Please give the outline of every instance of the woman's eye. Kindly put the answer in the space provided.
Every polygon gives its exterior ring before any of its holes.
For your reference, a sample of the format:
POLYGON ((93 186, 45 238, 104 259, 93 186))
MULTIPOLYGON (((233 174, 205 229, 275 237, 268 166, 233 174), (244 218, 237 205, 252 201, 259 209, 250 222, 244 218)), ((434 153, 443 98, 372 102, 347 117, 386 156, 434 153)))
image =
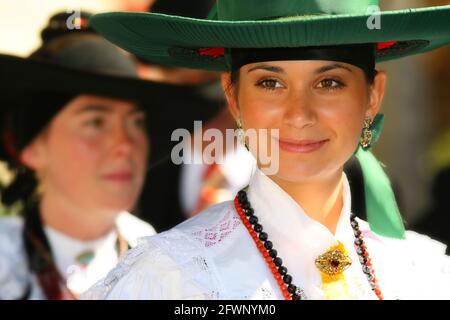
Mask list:
POLYGON ((272 90, 279 88, 282 88, 283 86, 278 80, 272 79, 264 79, 266 80, 262 80, 257 83, 257 86, 259 86, 265 89, 272 90))
POLYGON ((104 124, 104 120, 101 118, 94 118, 85 122, 85 125, 90 127, 97 128, 101 128, 104 124))
POLYGON ((134 124, 137 126, 135 127, 142 128, 146 128, 147 124, 146 118, 144 117, 140 118, 138 118, 134 119, 134 124))
POLYGON ((344 87, 344 84, 341 82, 337 80, 333 79, 323 79, 325 80, 320 81, 317 87, 320 88, 329 89, 333 90, 334 89, 338 89, 344 87))

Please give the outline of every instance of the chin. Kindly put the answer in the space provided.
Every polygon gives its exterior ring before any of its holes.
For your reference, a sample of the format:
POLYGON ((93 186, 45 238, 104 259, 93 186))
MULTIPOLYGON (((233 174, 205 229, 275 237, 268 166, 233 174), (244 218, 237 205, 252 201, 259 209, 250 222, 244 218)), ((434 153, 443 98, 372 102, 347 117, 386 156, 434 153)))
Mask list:
POLYGON ((297 161, 289 164, 281 164, 278 172, 276 175, 278 178, 283 180, 296 183, 296 182, 300 183, 322 176, 330 170, 324 165, 322 166, 318 161, 314 162, 297 161))
POLYGON ((281 179, 292 182, 302 182, 323 177, 325 177, 336 174, 340 170, 351 155, 350 151, 346 152, 342 149, 338 152, 316 152, 308 154, 300 154, 286 153, 282 151, 280 153, 280 165, 279 170, 276 176, 281 179), (350 155, 347 157, 347 152, 350 155))
POLYGON ((131 206, 126 206, 118 205, 116 206, 109 206, 105 208, 105 211, 111 212, 113 214, 118 214, 124 212, 128 212, 134 208, 131 206))
POLYGON ((132 209, 136 203, 138 197, 134 196, 129 196, 121 195, 123 196, 106 197, 105 196, 101 202, 103 204, 102 207, 109 211, 121 212, 122 211, 128 211, 132 209))

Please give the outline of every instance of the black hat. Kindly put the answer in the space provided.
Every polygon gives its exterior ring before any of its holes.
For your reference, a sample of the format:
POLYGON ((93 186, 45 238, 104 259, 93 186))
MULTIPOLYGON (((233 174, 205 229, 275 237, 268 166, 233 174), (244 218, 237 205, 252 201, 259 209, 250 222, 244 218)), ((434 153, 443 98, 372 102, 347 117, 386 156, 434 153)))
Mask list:
POLYGON ((89 14, 81 12, 79 16, 80 21, 74 21, 80 28, 69 29, 67 21, 71 16, 64 13, 57 14, 50 18, 50 22, 41 34, 43 44, 27 58, 8 55, 0 55, 0 159, 8 162, 11 167, 17 167, 19 174, 12 185, 2 192, 2 201, 10 205, 19 199, 26 199, 34 189, 35 183, 31 172, 20 166, 19 155, 21 150, 32 141, 52 119, 62 107, 77 95, 88 94, 128 100, 136 102, 146 111, 149 124, 150 141, 152 146, 151 161, 156 161, 170 153, 170 134, 175 128, 191 126, 195 116, 202 112, 190 109, 186 101, 205 106, 205 100, 209 100, 203 91, 209 91, 209 85, 199 86, 180 86, 138 79, 137 65, 131 56, 95 33, 86 23, 89 14), (179 97, 178 103, 168 102, 168 97, 179 97))
MULTIPOLYGON (((172 131, 175 127, 171 128, 175 111, 179 108, 186 125, 188 119, 193 119, 195 115, 184 109, 182 104, 168 106, 165 100, 171 96, 187 97, 198 90, 198 87, 173 85, 138 79, 137 66, 130 55, 96 34, 87 26, 72 31, 66 28, 64 22, 67 16, 63 14, 57 14, 51 18, 49 24, 42 33, 43 45, 27 58, 0 54, 0 111, 2 115, 0 124, 2 145, 0 149, 0 158, 8 161, 17 160, 17 152, 27 145, 45 126, 61 107, 79 94, 89 94, 135 101, 145 108, 150 122, 156 123, 168 131, 172 131)), ((156 141, 160 137, 156 134, 150 138, 153 146, 166 146, 169 144, 156 141)), ((169 152, 158 150, 160 154, 169 152)))
POLYGON ((188 17, 202 19, 206 18, 208 14, 214 5, 216 0, 188 0, 190 1, 182 0, 156 0, 152 6, 151 5, 150 11, 154 13, 159 13, 171 15, 175 15, 188 17))
POLYGON ((71 34, 78 33, 96 33, 93 29, 89 24, 89 20, 92 15, 91 13, 83 11, 77 11, 73 12, 59 12, 50 17, 49 21, 47 25, 41 32, 41 38, 44 44, 49 42, 57 37, 71 33, 71 34))

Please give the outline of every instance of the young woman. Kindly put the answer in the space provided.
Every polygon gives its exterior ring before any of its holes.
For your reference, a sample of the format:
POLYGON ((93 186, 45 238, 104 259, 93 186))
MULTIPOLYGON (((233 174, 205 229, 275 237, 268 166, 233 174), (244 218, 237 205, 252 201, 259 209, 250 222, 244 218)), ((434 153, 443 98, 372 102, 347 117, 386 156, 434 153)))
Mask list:
POLYGON ((97 35, 77 33, 57 36, 47 42, 27 59, 4 55, 0 55, 2 91, 1 157, 15 172, 15 179, 1 194, 4 205, 12 205, 19 201, 23 209, 20 216, 4 217, 0 218, 0 299, 72 299, 77 297, 114 267, 120 255, 137 244, 137 237, 156 234, 151 226, 128 213, 134 206, 143 184, 146 172, 149 144, 145 126, 146 112, 139 104, 156 97, 158 88, 145 81, 137 80, 136 68, 131 59, 119 49, 97 35))
MULTIPOLYGON (((375 69, 376 62, 427 51, 450 43, 450 6, 371 13, 377 1, 346 0, 337 2, 330 0, 301 1, 219 0, 208 21, 165 15, 112 13, 95 16, 92 20, 94 27, 115 43, 150 60, 174 65, 225 71, 222 80, 231 111, 242 129, 279 129, 279 136, 269 135, 268 144, 279 143, 279 171, 266 176, 257 169, 247 189, 239 192, 234 201, 218 204, 167 232, 151 237, 130 252, 110 274, 87 293, 86 298, 117 299, 366 299, 450 298, 450 259, 444 254, 445 246, 422 235, 404 231, 389 183, 380 167, 368 150, 375 141, 380 129, 381 120, 379 112, 385 90, 387 75, 375 69), (367 223, 351 212, 351 189, 342 168, 355 152, 360 161, 364 176, 365 200, 370 206, 367 223), (381 19, 381 30, 373 26, 373 19, 381 19)), ((259 140, 254 150, 269 147, 259 140)), ((254 153, 260 164, 259 153, 254 153)))

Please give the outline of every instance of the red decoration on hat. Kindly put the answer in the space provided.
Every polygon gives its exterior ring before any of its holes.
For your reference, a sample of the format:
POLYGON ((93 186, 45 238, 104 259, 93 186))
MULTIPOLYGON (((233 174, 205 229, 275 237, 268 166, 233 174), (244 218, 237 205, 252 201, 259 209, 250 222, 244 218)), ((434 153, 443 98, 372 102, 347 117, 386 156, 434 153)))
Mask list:
POLYGON ((74 24, 76 25, 78 29, 84 29, 89 27, 89 20, 85 18, 81 17, 77 17, 74 24))
POLYGON ((398 43, 398 41, 390 41, 388 42, 381 42, 377 44, 377 48, 378 50, 382 50, 389 49, 398 43))
POLYGON ((199 50, 199 54, 203 56, 207 56, 215 58, 219 58, 224 56, 225 54, 225 49, 223 48, 200 48, 199 50))
POLYGON ((80 18, 80 23, 81 27, 87 27, 88 25, 88 20, 84 18, 80 18))

